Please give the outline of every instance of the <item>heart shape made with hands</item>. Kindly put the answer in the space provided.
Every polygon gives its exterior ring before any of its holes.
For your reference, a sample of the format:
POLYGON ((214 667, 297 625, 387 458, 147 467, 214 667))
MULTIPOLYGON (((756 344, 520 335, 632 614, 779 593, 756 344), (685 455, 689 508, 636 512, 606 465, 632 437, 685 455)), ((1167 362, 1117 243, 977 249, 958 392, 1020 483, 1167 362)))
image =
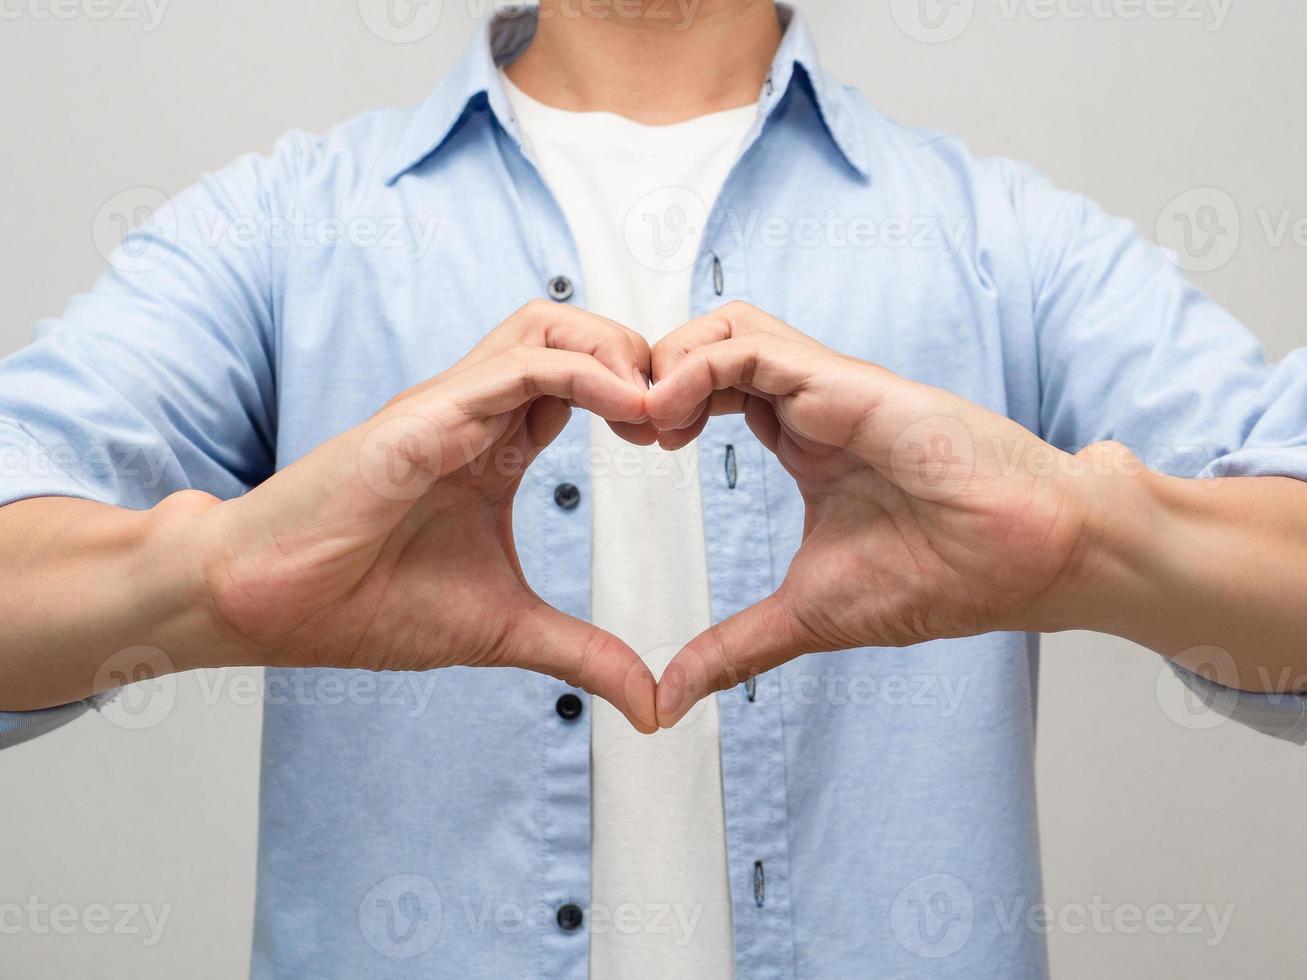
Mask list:
MULTIPOLYGON (((656 706, 660 726, 673 726, 698 700, 808 653, 867 647, 902 647, 933 639, 1065 623, 1063 594, 1076 588, 1078 546, 1091 516, 1083 495, 1073 490, 1071 459, 1015 422, 941 389, 907 380, 877 365, 842 355, 756 308, 737 302, 677 329, 652 348, 651 365, 656 384, 644 402, 664 448, 677 449, 696 438, 712 415, 743 413, 751 430, 796 481, 806 506, 802 542, 776 593, 703 632, 674 657, 659 681, 656 706), (1031 623, 1032 613, 1051 609, 1049 623, 1031 623)), ((1129 450, 1107 443, 1085 451, 1114 457, 1110 466, 1128 466, 1129 450)))
POLYGON ((584 311, 537 301, 510 317, 449 370, 397 396, 369 421, 330 441, 241 498, 214 507, 206 585, 219 619, 270 665, 416 670, 447 666, 514 666, 549 674, 610 701, 643 733, 674 725, 700 699, 806 653, 872 646, 896 646, 1005 628, 1074 573, 1075 544, 1089 516, 1056 465, 1040 471, 1017 462, 1052 449, 1016 423, 937 388, 909 381, 875 365, 836 352, 758 309, 736 302, 678 328, 651 348, 637 332, 584 311), (512 534, 512 502, 526 468, 564 429, 573 406, 590 410, 630 442, 675 450, 695 440, 713 414, 743 413, 751 430, 793 476, 806 504, 802 543, 776 593, 707 630, 676 654, 657 684, 644 661, 621 639, 551 607, 529 588, 520 566, 512 534))

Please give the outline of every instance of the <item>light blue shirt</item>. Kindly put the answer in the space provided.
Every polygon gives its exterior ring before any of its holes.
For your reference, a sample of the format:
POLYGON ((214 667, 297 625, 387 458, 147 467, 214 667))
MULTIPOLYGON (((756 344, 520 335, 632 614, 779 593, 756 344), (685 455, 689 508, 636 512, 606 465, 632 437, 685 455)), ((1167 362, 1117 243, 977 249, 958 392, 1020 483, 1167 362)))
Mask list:
MULTIPOLYGON (((0 367, 0 501, 61 494, 143 509, 188 486, 232 498, 371 414, 397 391, 443 371, 511 312, 566 276, 576 305, 587 302, 576 250, 560 211, 525 151, 494 68, 522 49, 535 25, 522 16, 498 22, 420 107, 366 114, 319 138, 291 133, 268 158, 249 156, 180 195, 126 242, 99 285, 0 367)), ((973 157, 957 139, 896 124, 822 72, 805 25, 793 16, 738 161, 709 219, 692 280, 694 314, 738 298, 758 305, 829 345, 1002 412, 1068 452, 1109 437, 1130 444, 1155 468, 1186 477, 1275 474, 1307 479, 1307 354, 1268 366, 1255 339, 1130 226, 1013 162, 973 157)), ((1013 633, 805 657, 718 696, 736 967, 738 978, 1037 978, 1047 973, 1044 939, 1025 913, 1042 901, 1033 786, 1037 637, 1013 633)), ((570 903, 586 909, 590 886, 589 710, 569 722, 554 709, 564 683, 524 671, 449 669, 434 673, 429 702, 413 684, 352 687, 360 677, 345 671, 267 672, 254 977, 587 977, 587 930, 560 927, 556 910, 570 903)), ((699 442, 713 617, 718 620, 776 588, 801 538, 803 505, 792 481, 737 417, 714 420, 699 442)), ((514 523, 523 566, 533 587, 564 612, 587 617, 591 582, 587 421, 579 413, 521 485, 514 523), (580 506, 559 508, 553 491, 566 482, 580 488, 580 506)), ((1303 700, 1215 693, 1228 709, 1301 742, 1303 700)), ((0 718, 0 736, 13 744, 86 710, 80 706, 0 718)))

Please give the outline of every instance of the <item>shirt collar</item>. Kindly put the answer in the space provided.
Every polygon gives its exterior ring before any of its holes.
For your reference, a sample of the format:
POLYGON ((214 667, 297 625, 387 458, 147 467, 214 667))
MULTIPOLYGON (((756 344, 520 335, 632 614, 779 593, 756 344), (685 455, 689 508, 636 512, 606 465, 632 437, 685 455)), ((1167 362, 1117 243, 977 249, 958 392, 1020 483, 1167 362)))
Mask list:
MULTIPOLYGON (((395 147, 385 157, 381 175, 389 185, 440 149, 467 111, 487 103, 507 132, 519 138, 497 69, 517 57, 531 41, 536 28, 536 8, 529 6, 501 11, 478 28, 475 40, 432 95, 414 111, 411 122, 395 147)), ((865 140, 857 124, 850 91, 831 78, 821 69, 814 41, 802 17, 787 4, 777 4, 785 33, 761 97, 761 112, 768 118, 794 85, 813 97, 827 132, 850 166, 865 179, 868 175, 865 140)))

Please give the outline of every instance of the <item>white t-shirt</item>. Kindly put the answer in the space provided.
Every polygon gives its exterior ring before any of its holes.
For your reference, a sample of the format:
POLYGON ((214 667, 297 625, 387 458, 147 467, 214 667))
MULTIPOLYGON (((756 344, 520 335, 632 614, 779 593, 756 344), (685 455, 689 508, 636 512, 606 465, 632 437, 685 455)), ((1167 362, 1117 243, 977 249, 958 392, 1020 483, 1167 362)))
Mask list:
MULTIPOLYGON (((670 977, 729 978, 733 973, 731 914, 724 824, 718 711, 709 697, 673 730, 643 737, 602 700, 592 702, 592 868, 590 974, 593 980, 665 980, 670 977)), ((509 100, 529 150, 567 219, 578 246, 589 309, 641 332, 652 344, 689 318, 691 274, 706 217, 757 114, 753 105, 666 126, 646 126, 608 112, 577 113, 547 106, 525 95, 504 77, 509 100)), ((596 418, 591 428, 593 536, 592 621, 630 643, 658 677, 676 651, 710 624, 709 589, 696 444, 673 454, 625 443, 596 418)))

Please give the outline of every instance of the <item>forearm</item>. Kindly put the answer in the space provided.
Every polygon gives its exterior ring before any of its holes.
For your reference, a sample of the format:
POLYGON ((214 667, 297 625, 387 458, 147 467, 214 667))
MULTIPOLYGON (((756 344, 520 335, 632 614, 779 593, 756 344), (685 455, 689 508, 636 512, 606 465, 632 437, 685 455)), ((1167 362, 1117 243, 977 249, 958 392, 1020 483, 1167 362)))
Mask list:
POLYGON ((173 495, 151 511, 135 512, 81 500, 52 497, 22 501, 0 508, 0 665, 0 711, 29 711, 70 703, 132 679, 131 655, 110 660, 124 651, 139 650, 151 670, 181 670, 241 661, 241 654, 207 607, 197 554, 201 546, 194 530, 197 519, 217 502, 199 493, 173 495))
POLYGON ((1092 477, 1093 519, 1072 591, 1063 602, 1069 625, 1126 637, 1192 668, 1202 664, 1216 666, 1217 683, 1252 692, 1299 693, 1307 689, 1307 485, 1291 479, 1263 478, 1188 480, 1142 473, 1092 477))

